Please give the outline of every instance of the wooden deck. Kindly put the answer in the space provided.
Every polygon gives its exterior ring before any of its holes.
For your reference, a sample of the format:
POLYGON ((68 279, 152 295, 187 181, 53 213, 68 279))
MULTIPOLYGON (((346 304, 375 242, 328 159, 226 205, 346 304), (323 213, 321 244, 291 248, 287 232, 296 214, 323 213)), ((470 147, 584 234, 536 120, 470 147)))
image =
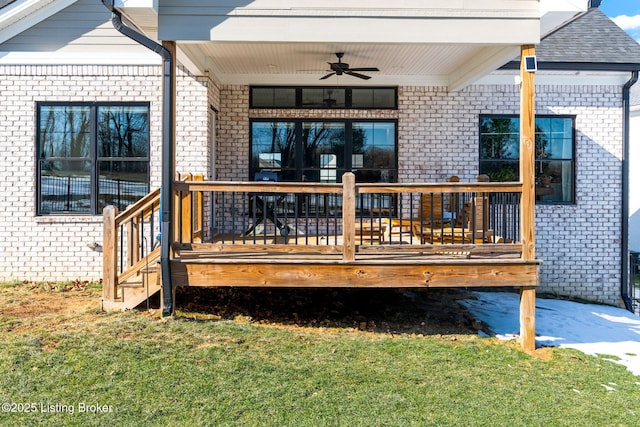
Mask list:
MULTIPOLYGON (((118 216, 114 208, 105 209, 104 275, 103 308, 131 308, 150 288, 175 291, 180 286, 215 287, 279 287, 435 288, 450 287, 515 287, 521 289, 521 325, 533 325, 535 309, 535 289, 538 284, 538 260, 525 257, 518 227, 520 183, 370 184, 357 185, 347 173, 341 184, 210 182, 191 180, 175 183, 176 192, 171 251, 169 263, 169 287, 163 284, 155 266, 149 266, 149 256, 157 257, 157 251, 141 250, 156 232, 158 223, 159 193, 154 193, 118 216), (419 201, 434 200, 436 195, 444 201, 457 201, 477 208, 466 219, 464 213, 453 215, 457 223, 434 221, 434 208, 427 216, 419 201), (249 202, 256 193, 267 199, 284 201, 284 205, 267 208, 265 203, 259 217, 249 202), (213 219, 220 231, 214 234, 204 225, 213 219), (205 205, 213 201, 215 206, 208 219, 205 205), (376 203, 385 200, 389 203, 381 209, 376 203), (474 200, 488 200, 477 204, 474 200)), ((534 339, 534 329, 528 326, 522 339, 530 350, 534 339)))

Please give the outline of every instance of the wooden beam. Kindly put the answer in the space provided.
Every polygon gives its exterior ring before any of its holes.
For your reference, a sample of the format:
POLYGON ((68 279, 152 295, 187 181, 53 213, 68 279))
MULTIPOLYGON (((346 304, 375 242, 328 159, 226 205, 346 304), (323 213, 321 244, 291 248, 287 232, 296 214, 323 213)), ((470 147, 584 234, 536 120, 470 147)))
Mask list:
POLYGON ((249 182, 241 181, 204 181, 200 182, 193 180, 194 181, 176 182, 173 187, 176 191, 228 192, 254 192, 258 193, 263 192, 289 193, 304 194, 341 194, 344 186, 340 184, 316 183, 306 182, 302 183, 290 182, 260 182, 253 181, 249 182))
POLYGON ((115 224, 115 218, 117 214, 117 208, 110 205, 104 208, 103 213, 103 267, 102 294, 103 300, 110 301, 114 301, 116 297, 117 273, 117 268, 118 256, 117 252, 118 230, 115 224))
POLYGON ((521 241, 523 245, 523 251, 522 258, 527 259, 535 259, 535 253, 535 73, 525 70, 524 57, 535 55, 535 47, 531 45, 526 45, 521 47, 521 68, 520 72, 521 80, 520 105, 520 179, 522 183, 521 211, 521 241))
POLYGON ((435 262, 429 263, 386 263, 362 262, 346 264, 335 261, 317 262, 310 259, 299 262, 293 262, 285 260, 278 261, 253 262, 249 260, 242 262, 213 262, 206 260, 173 261, 172 266, 172 281, 175 286, 246 286, 269 287, 347 287, 370 288, 435 287, 484 287, 527 286, 533 288, 537 282, 537 264, 516 260, 509 262, 487 262, 483 260, 474 262, 468 260, 435 262))
MULTIPOLYGON (((535 72, 525 70, 525 58, 535 56, 535 47, 531 45, 522 45, 521 50, 521 58, 520 71, 521 81, 520 104, 520 179, 522 183, 520 229, 521 233, 522 253, 523 260, 535 260, 535 72)), ((520 344, 525 351, 535 351, 535 287, 529 287, 524 283, 520 283, 520 344)), ((538 280, 536 274, 536 286, 538 280)))
POLYGON ((160 194, 160 188, 157 188, 139 200, 134 204, 127 207, 127 209, 116 216, 116 226, 120 225, 135 219, 143 212, 143 217, 146 218, 152 215, 158 207, 158 205, 160 194))
MULTIPOLYGON (((324 194, 341 194, 344 187, 340 184, 301 182, 279 182, 215 181, 194 181, 176 182, 173 187, 175 191, 231 192, 267 192, 313 194, 319 193, 324 194)), ((459 182, 451 183, 357 183, 356 187, 359 194, 372 193, 397 193, 401 192, 444 193, 453 193, 476 192, 481 191, 494 193, 515 192, 521 192, 521 184, 510 182, 471 182, 467 183, 459 182)))

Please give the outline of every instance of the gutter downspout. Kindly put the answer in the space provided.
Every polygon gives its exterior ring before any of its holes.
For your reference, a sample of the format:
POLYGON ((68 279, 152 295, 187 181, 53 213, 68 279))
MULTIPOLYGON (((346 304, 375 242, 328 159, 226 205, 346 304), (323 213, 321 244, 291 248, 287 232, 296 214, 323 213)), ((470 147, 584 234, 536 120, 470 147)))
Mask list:
POLYGON ((103 5, 112 13, 112 25, 119 32, 134 41, 160 55, 163 61, 163 78, 162 85, 163 89, 162 114, 162 159, 161 202, 161 249, 160 256, 163 300, 162 317, 173 315, 173 299, 170 268, 170 226, 172 207, 171 187, 174 175, 173 152, 174 141, 172 126, 172 118, 174 114, 174 106, 172 102, 173 84, 173 56, 168 49, 135 30, 123 24, 121 13, 114 8, 114 0, 102 0, 103 5))
POLYGON ((630 297, 628 293, 629 273, 629 217, 629 162, 630 140, 630 88, 638 81, 639 71, 637 70, 632 72, 631 79, 623 86, 623 149, 622 172, 622 227, 621 231, 622 235, 621 248, 622 267, 621 274, 621 296, 627 310, 633 311, 633 305, 630 297))

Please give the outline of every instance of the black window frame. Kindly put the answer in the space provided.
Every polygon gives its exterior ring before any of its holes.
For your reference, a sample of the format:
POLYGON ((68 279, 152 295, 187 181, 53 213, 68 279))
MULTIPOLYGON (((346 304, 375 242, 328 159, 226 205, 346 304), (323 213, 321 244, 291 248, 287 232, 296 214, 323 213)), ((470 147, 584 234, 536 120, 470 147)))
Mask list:
MULTIPOLYGON (((535 174, 536 186, 541 178, 537 175, 543 161, 571 161, 571 177, 572 181, 571 196, 571 200, 564 201, 560 200, 544 200, 540 197, 536 197, 535 203, 541 205, 574 205, 577 203, 576 190, 576 154, 577 150, 576 129, 576 115, 570 115, 536 114, 535 119, 571 119, 571 139, 572 143, 571 152, 571 159, 563 158, 542 158, 536 157, 535 161, 535 174)), ((480 114, 478 121, 478 160, 479 170, 481 174, 485 172, 482 167, 482 162, 514 162, 519 163, 519 153, 517 159, 488 159, 482 157, 482 125, 483 119, 489 118, 496 119, 519 119, 521 116, 514 114, 480 114)), ((520 136, 518 127, 518 141, 520 136)), ((516 181, 519 179, 516 175, 516 181)))
POLYGON ((392 86, 263 86, 257 85, 255 86, 250 86, 249 93, 249 108, 254 109, 333 109, 376 110, 398 110, 398 87, 392 86), (293 105, 278 106, 274 104, 269 106, 254 106, 253 93, 254 89, 291 89, 295 90, 295 100, 293 105), (353 106, 352 101, 352 96, 353 90, 392 90, 394 99, 393 106, 379 107, 374 104, 370 105, 353 106), (323 90, 327 91, 336 90, 345 90, 345 101, 344 105, 333 105, 329 104, 319 105, 303 105, 303 90, 323 90))
MULTIPOLYGON (((151 168, 150 162, 151 150, 151 102, 89 102, 39 101, 35 103, 36 109, 35 136, 35 158, 36 184, 35 211, 37 216, 90 216, 101 215, 99 200, 100 162, 116 161, 123 162, 147 162, 145 186, 145 194, 149 193, 151 168), (41 115, 43 107, 88 107, 90 120, 89 133, 90 131, 89 153, 87 157, 75 158, 52 157, 52 159, 71 161, 88 161, 90 165, 89 176, 90 183, 89 190, 90 208, 88 212, 76 211, 54 211, 50 212, 42 210, 42 161, 45 160, 41 151, 41 115), (147 127, 146 156, 116 157, 110 157, 100 156, 98 152, 98 134, 99 130, 98 119, 98 112, 100 107, 146 107, 147 121, 147 127)), ((122 210, 126 205, 116 206, 122 210)))
MULTIPOLYGON (((253 159, 253 123, 289 122, 294 124, 294 132, 296 139, 295 154, 295 178, 294 182, 299 182, 303 181, 303 174, 305 169, 303 163, 302 151, 300 147, 302 143, 302 129, 303 123, 310 122, 345 123, 345 140, 344 165, 342 169, 346 171, 369 170, 376 170, 376 168, 357 168, 354 170, 352 163, 353 147, 352 142, 352 131, 354 123, 393 123, 394 127, 394 153, 393 176, 390 180, 384 182, 397 182, 399 173, 398 166, 398 119, 353 119, 331 118, 297 118, 279 117, 277 118, 256 118, 250 119, 249 132, 249 153, 248 164, 249 180, 254 180, 256 175, 259 170, 254 170, 253 159)), ((337 182, 341 182, 341 176, 337 176, 337 182)))

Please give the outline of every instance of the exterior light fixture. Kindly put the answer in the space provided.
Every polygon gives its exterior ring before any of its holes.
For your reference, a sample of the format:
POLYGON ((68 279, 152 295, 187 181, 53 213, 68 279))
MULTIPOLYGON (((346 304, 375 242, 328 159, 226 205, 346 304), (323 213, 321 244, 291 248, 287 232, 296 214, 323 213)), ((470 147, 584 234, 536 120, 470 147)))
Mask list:
POLYGON ((536 56, 525 56, 524 59, 525 71, 530 72, 535 72, 537 69, 537 61, 536 56))

